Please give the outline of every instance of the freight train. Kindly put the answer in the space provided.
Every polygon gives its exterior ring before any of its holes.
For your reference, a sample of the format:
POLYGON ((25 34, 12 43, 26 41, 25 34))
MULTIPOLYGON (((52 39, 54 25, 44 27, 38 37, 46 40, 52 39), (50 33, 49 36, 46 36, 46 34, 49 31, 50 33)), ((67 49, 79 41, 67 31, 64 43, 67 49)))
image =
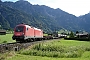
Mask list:
POLYGON ((12 37, 13 40, 16 40, 16 42, 23 42, 34 41, 43 40, 47 40, 54 39, 63 38, 67 37, 67 35, 63 35, 56 33, 58 32, 51 33, 53 34, 48 34, 48 36, 44 36, 43 31, 42 29, 39 29, 26 24, 21 24, 17 25, 14 29, 14 33, 12 37))
POLYGON ((24 24, 21 24, 17 25, 14 29, 14 36, 13 34, 12 39, 20 42, 27 41, 29 41, 34 40, 32 41, 38 40, 42 40, 43 38, 43 30, 37 28, 24 24))

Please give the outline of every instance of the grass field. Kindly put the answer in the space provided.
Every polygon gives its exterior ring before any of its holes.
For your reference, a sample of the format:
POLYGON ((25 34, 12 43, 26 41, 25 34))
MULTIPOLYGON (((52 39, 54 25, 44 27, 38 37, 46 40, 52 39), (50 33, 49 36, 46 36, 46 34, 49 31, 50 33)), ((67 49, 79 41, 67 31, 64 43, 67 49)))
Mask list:
POLYGON ((32 50, 30 46, 30 50, 28 47, 28 50, 22 50, 18 52, 12 57, 5 59, 8 60, 90 60, 90 42, 80 41, 70 40, 66 40, 62 39, 59 41, 55 41, 44 43, 37 44, 34 46, 32 46, 32 50), (63 54, 66 56, 61 57, 60 58, 59 54, 63 54), (72 56, 72 52, 73 54, 75 56, 72 56))
POLYGON ((16 41, 12 40, 12 35, 14 34, 7 34, 5 35, 0 35, 0 43, 7 43, 14 42, 16 41))
MULTIPOLYGON (((68 40, 61 39, 59 40, 54 41, 50 42, 52 41, 45 43, 40 43, 28 48, 27 50, 22 50, 18 52, 9 52, 4 54, 0 54, 0 60, 5 60, 3 59, 8 60, 90 60, 90 41, 82 41, 68 40)), ((0 43, 7 43, 14 42, 16 41, 12 40, 12 35, 14 34, 7 34, 5 35, 0 35, 0 43)))
POLYGON ((47 57, 35 56, 23 55, 17 55, 11 58, 5 60, 90 60, 90 58, 59 58, 47 57))

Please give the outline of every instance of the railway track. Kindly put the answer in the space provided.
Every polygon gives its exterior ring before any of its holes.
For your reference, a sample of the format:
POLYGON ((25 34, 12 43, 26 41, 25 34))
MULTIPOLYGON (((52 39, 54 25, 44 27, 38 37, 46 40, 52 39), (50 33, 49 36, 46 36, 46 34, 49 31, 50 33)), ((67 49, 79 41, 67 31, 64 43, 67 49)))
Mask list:
POLYGON ((51 41, 56 40, 61 40, 59 39, 54 39, 52 40, 45 40, 32 42, 24 43, 15 43, 17 42, 13 43, 1 44, 0 45, 0 53, 4 53, 10 51, 18 51, 22 49, 25 49, 32 45, 39 43, 51 41))

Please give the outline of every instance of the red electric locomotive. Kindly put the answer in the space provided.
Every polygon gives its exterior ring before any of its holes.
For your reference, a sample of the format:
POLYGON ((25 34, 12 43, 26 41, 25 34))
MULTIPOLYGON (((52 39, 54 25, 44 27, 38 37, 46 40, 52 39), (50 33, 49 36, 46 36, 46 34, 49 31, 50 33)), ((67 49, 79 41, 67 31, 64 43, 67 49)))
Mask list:
POLYGON ((24 24, 20 24, 16 26, 14 30, 14 34, 12 38, 12 39, 20 42, 26 41, 30 40, 28 41, 34 40, 32 41, 39 39, 39 40, 43 39, 43 31, 42 30, 28 25, 24 24))

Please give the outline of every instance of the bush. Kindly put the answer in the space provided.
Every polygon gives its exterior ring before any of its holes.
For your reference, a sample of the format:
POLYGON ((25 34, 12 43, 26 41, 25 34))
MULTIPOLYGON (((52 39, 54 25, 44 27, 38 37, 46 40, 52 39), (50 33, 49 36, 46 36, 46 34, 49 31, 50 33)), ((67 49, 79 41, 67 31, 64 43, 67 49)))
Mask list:
POLYGON ((69 43, 67 42, 64 43, 67 45, 59 44, 59 45, 56 43, 63 43, 61 42, 57 41, 59 42, 51 42, 47 44, 48 43, 41 44, 43 43, 39 44, 36 44, 36 45, 31 48, 33 49, 28 50, 24 50, 20 51, 20 54, 29 55, 36 56, 40 56, 53 57, 66 58, 74 58, 81 57, 84 52, 86 51, 90 51, 90 45, 86 43, 85 44, 81 44, 85 42, 78 42, 80 43, 76 42, 75 41, 75 45, 72 41, 73 45, 72 43, 71 45, 70 42, 71 44, 71 40, 69 43), (68 47, 67 44, 69 44, 70 44, 68 47))
POLYGON ((90 51, 90 47, 88 45, 86 48, 85 46, 85 51, 90 51))
POLYGON ((78 51, 70 52, 62 53, 54 51, 50 52, 51 51, 42 51, 32 50, 28 50, 30 51, 26 51, 19 53, 25 55, 40 56, 52 57, 56 57, 67 58, 72 58, 81 57, 82 53, 78 51))
POLYGON ((2 43, 7 43, 7 41, 3 41, 2 43))
POLYGON ((0 54, 0 60, 4 60, 5 58, 6 57, 0 54))
POLYGON ((1 54, 0 55, 0 60, 4 60, 8 57, 11 57, 15 55, 15 52, 13 51, 9 52, 8 52, 1 54))
POLYGON ((64 46, 60 46, 52 45, 48 45, 38 44, 36 45, 32 48, 36 50, 47 51, 53 51, 62 52, 60 53, 64 52, 64 51, 66 47, 64 46))
POLYGON ((57 46, 53 45, 55 46, 51 45, 38 44, 36 45, 30 50, 25 50, 20 52, 20 54, 29 55, 37 56, 41 56, 54 57, 67 58, 72 58, 81 57, 84 52, 84 51, 87 49, 81 46, 79 46, 67 47, 60 45, 62 46, 57 46))

